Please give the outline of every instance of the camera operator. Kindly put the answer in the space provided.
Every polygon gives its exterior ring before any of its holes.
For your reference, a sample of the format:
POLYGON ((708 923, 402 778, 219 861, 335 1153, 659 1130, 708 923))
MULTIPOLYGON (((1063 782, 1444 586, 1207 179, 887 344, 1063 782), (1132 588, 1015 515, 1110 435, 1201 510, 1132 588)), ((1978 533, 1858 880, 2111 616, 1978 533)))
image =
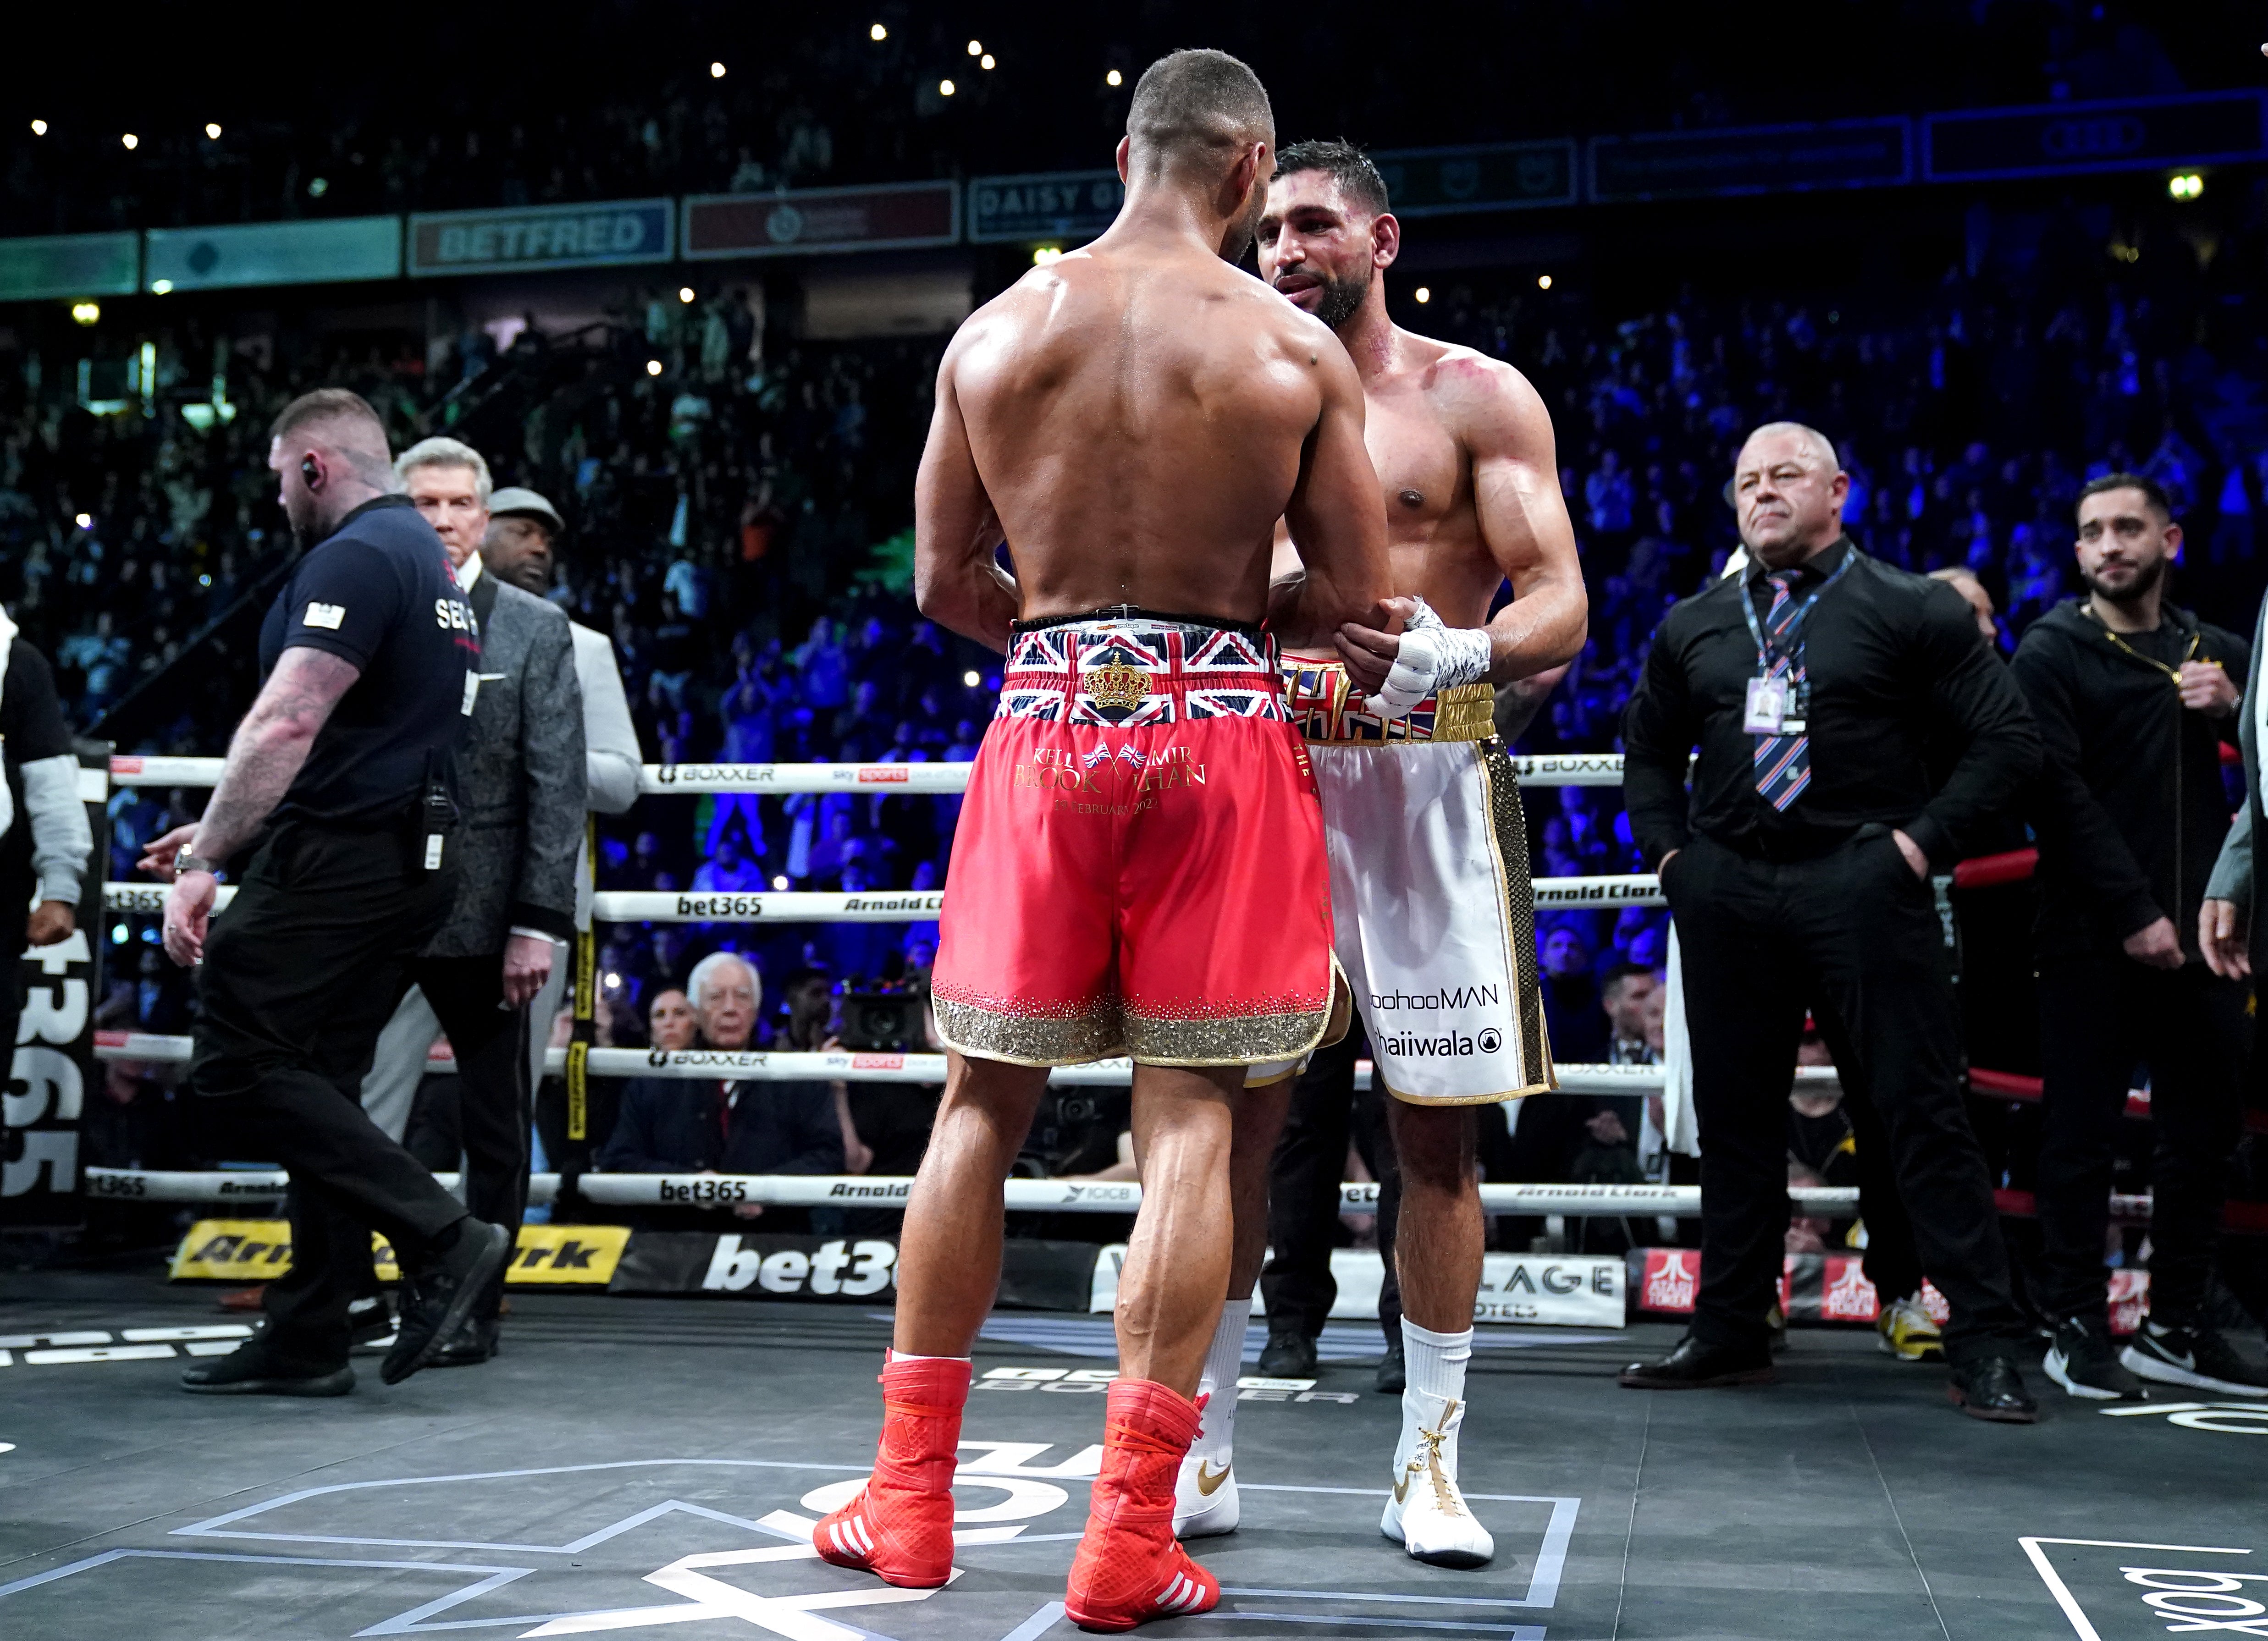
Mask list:
POLYGON ((2037 941, 2045 1115, 2036 1186, 2045 1269, 2038 1297, 2055 1329, 2044 1371, 2073 1398, 2140 1401, 2145 1380, 2225 1393, 2268 1395, 2268 1372, 2243 1360, 2204 1318, 2228 1166, 2240 1137, 2246 997, 2242 985, 2212 973, 2191 939, 2228 824, 2219 749, 2237 740, 2238 684, 2250 659, 2242 640, 2166 601, 2166 577, 2183 544, 2165 490, 2148 477, 2117 473, 2088 483, 2078 497, 2076 559, 2088 596, 2061 602, 2028 629, 2013 661, 2049 754, 2034 818, 2040 851, 2037 941), (2110 1339, 2104 1258, 2114 1166, 2132 1075, 2139 1062, 2149 1067, 2154 1147, 2149 1322, 2122 1353, 2110 1339))

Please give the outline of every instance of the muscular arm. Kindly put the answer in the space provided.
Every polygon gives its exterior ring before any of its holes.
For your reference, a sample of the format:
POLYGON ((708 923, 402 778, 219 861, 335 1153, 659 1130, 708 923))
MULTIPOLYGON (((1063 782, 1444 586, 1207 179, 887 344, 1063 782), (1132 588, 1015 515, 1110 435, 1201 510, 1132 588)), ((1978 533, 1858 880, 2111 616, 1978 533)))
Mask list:
POLYGON ((1296 579, 1280 576, 1271 585, 1270 620, 1285 649, 1330 651, 1332 636, 1344 623, 1371 621, 1375 606, 1392 591, 1382 497, 1364 440, 1365 403, 1359 376, 1342 346, 1327 334, 1319 343, 1323 406, 1302 460, 1300 474, 1284 515, 1304 570, 1296 579))
POLYGON ((954 373, 960 350, 958 339, 940 365, 932 423, 917 477, 915 590, 920 613, 950 629, 1005 652, 1021 601, 1015 581, 1000 570, 993 554, 1005 537, 979 472, 954 390, 954 373))
POLYGON ((1507 367, 1464 366, 1487 370, 1485 386, 1466 429, 1483 541, 1513 587, 1514 599, 1488 623, 1491 644, 1489 681, 1501 687, 1561 666, 1580 652, 1587 633, 1587 600, 1572 525, 1558 482, 1553 430, 1544 404, 1522 376, 1507 367))
POLYGON ((287 648, 232 739, 222 774, 191 841, 191 852, 209 859, 226 860, 254 835, 283 798, 305 762, 313 741, 341 698, 360 676, 360 669, 338 655, 308 647, 287 648))

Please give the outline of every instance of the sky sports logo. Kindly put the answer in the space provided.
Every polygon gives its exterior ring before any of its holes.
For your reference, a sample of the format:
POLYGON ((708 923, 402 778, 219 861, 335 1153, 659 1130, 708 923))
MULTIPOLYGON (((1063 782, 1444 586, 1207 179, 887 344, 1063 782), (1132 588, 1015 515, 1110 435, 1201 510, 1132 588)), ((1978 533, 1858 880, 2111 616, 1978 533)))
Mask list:
POLYGON ((1373 1039, 1375 1046, 1388 1054, 1404 1060, 1429 1058, 1469 1057, 1476 1055, 1496 1055, 1504 1046, 1500 1032, 1490 1027, 1474 1035, 1453 1033, 1438 1036, 1409 1034, 1382 1036, 1373 1039))

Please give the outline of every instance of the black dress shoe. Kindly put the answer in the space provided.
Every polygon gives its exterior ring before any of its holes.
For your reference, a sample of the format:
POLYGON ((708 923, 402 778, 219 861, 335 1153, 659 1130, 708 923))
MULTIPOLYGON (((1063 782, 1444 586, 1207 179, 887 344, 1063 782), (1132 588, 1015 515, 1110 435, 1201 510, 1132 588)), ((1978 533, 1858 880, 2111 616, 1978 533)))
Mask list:
POLYGON ((1952 1364, 1948 1387, 1948 1399, 1966 1415, 1983 1421, 2029 1424, 2038 1421, 2037 1404, 2026 1388, 2015 1362, 2007 1357, 1993 1356, 1952 1364))
POLYGON ((1406 1389, 1406 1367, 1405 1347, 1400 1339, 1389 1343, 1377 1367, 1374 1387, 1378 1394, 1400 1394, 1406 1389))
POLYGON ((469 1218, 459 1223, 455 1242, 437 1260, 414 1274, 404 1272, 400 1292, 400 1315, 396 1341, 381 1366, 381 1380, 389 1386, 400 1383, 430 1364, 502 1272, 512 1250, 513 1236, 504 1226, 469 1218))
POLYGON ((1294 1328, 1271 1328, 1269 1340, 1256 1365, 1260 1377, 1288 1379, 1310 1379, 1315 1376, 1317 1366, 1316 1341, 1294 1328))
POLYGON ((181 1378, 184 1390, 206 1394, 261 1394, 306 1397, 330 1397, 348 1394, 356 1384, 352 1366, 342 1363, 332 1368, 289 1361, 263 1348, 263 1341, 257 1337, 225 1355, 199 1360, 185 1370, 181 1378))
POLYGON ((1768 1343, 1761 1340, 1749 1347, 1705 1343, 1689 1334, 1663 1358, 1656 1362, 1631 1364, 1617 1377, 1623 1387, 1673 1390, 1773 1383, 1777 1378, 1768 1343))
POLYGON ((481 1320, 469 1318, 462 1323, 427 1365, 437 1368, 481 1365, 498 1353, 500 1324, 496 1319, 481 1320))

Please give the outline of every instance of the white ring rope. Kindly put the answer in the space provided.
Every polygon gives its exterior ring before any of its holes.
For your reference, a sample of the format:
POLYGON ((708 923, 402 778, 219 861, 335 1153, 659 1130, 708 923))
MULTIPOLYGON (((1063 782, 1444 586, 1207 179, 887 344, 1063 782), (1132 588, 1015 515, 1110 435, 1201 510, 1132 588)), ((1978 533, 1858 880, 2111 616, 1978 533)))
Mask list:
MULTIPOLYGON (((771 1206, 903 1209, 913 1181, 903 1176, 585 1174, 578 1177, 577 1188, 589 1203, 622 1207, 726 1207, 745 1203, 771 1206)), ((1699 1217, 1701 1188, 1696 1186, 1484 1184, 1479 1187, 1482 1207, 1491 1212, 1533 1215, 1699 1217)), ((197 1172, 90 1168, 84 1171, 88 1196, 110 1200, 194 1203, 271 1202, 283 1194, 289 1176, 277 1171, 197 1172)), ((1132 1181, 1011 1179, 1003 1187, 1008 1211, 1132 1213, 1141 1205, 1141 1186, 1132 1181)), ((1857 1209, 1856 1188, 1791 1188, 1789 1196, 1802 1210, 1835 1214, 1857 1209)), ((1379 1186, 1350 1182, 1341 1186, 1342 1212, 1376 1212, 1379 1186)), ((556 1202, 563 1176, 547 1173, 530 1175, 530 1203, 556 1202)), ((444 1173, 434 1177, 447 1189, 460 1189, 460 1175, 444 1173)))
MULTIPOLYGON (((941 1085, 946 1079, 946 1056, 941 1054, 869 1051, 787 1052, 698 1050, 671 1051, 595 1047, 589 1051, 587 1071, 594 1077, 706 1081, 828 1081, 941 1085)), ((1641 1094, 1662 1088, 1660 1066, 1570 1063, 1555 1066, 1559 1093, 1570 1094, 1641 1094)), ((94 1052, 97 1059, 154 1064, 185 1063, 191 1058, 193 1038, 139 1033, 99 1034, 94 1052)), ((1131 1083, 1132 1062, 1121 1058, 1056 1068, 1049 1079, 1053 1086, 1124 1087, 1131 1083)), ((1804 1067, 1795 1072, 1798 1085, 1825 1089, 1841 1086, 1833 1067, 1804 1067)), ((1373 1063, 1363 1059, 1355 1065, 1355 1085, 1365 1090, 1372 1086, 1373 1063)), ((556 1074, 565 1069, 566 1049, 555 1048, 547 1054, 547 1070, 556 1074)), ((431 1071, 446 1074, 454 1059, 438 1049, 428 1060, 431 1071)))

